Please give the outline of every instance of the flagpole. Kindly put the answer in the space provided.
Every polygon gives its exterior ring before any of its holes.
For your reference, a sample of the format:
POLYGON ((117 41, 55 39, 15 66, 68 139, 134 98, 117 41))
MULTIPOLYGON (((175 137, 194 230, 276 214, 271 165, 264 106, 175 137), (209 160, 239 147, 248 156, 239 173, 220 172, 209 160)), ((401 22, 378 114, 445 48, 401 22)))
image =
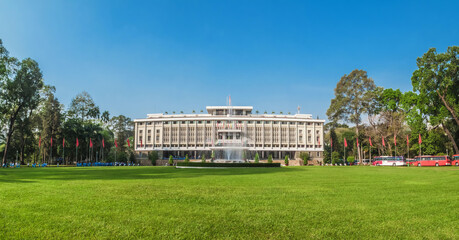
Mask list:
POLYGON ((63 144, 63 162, 65 166, 65 141, 63 144))
POLYGON ((346 159, 346 142, 344 142, 344 155, 343 164, 346 159))

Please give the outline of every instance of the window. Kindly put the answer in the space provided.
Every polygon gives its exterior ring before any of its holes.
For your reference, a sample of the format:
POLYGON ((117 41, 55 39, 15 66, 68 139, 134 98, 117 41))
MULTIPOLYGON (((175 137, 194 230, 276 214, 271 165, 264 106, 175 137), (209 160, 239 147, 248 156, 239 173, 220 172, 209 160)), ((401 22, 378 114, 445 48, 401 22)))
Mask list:
POLYGON ((210 121, 206 121, 207 124, 210 124, 210 121))
POLYGON ((265 124, 270 124, 272 122, 270 121, 265 121, 265 124))
POLYGON ((140 121, 139 125, 143 125, 142 121, 141 123, 140 121))
POLYGON ((157 128, 156 133, 160 133, 160 130, 158 129, 157 128))
POLYGON ((139 134, 142 134, 142 130, 139 130, 139 134))
POLYGON ((190 124, 193 124, 194 122, 195 121, 190 121, 190 124))
POLYGON ((151 130, 148 130, 148 134, 151 134, 151 130))
POLYGON ((320 157, 320 152, 317 152, 317 157, 320 157))
POLYGON ((202 124, 202 121, 198 121, 198 124, 202 124))

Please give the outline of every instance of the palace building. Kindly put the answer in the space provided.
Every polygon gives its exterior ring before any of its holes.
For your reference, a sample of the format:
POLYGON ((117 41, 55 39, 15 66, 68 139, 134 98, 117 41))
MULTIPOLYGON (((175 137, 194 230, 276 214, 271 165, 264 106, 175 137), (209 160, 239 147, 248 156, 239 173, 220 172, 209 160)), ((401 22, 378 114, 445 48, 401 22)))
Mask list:
POLYGON ((171 155, 175 157, 183 157, 187 155, 191 158, 199 158, 204 154, 209 159, 213 151, 216 158, 229 158, 233 149, 245 151, 244 156, 232 156, 252 159, 256 152, 261 159, 266 159, 270 154, 275 159, 282 159, 288 154, 291 159, 298 158, 300 152, 308 152, 313 159, 322 159, 324 148, 323 144, 324 120, 313 119, 311 114, 280 115, 270 114, 254 114, 252 106, 206 106, 207 114, 148 114, 146 119, 135 119, 135 151, 139 153, 145 153, 158 150, 160 156, 165 158, 171 155))

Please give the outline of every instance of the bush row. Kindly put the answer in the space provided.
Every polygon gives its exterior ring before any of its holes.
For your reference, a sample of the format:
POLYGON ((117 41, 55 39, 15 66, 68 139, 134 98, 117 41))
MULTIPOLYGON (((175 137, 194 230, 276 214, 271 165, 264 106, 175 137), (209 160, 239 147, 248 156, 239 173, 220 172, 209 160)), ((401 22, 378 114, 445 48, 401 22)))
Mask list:
POLYGON ((178 161, 177 166, 181 166, 200 167, 280 167, 280 163, 212 163, 192 162, 187 162, 189 163, 183 162, 179 162, 178 161))

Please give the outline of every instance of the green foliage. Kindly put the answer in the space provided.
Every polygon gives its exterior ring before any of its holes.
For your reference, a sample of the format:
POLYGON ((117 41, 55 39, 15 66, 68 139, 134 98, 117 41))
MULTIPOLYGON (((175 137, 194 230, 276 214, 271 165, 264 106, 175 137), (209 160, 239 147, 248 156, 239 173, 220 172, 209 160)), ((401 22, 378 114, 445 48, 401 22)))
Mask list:
POLYGON ((242 153, 242 159, 245 160, 247 159, 247 154, 245 150, 243 150, 242 153))
POLYGON ((189 161, 188 153, 185 157, 185 158, 184 162, 186 163, 190 162, 189 161))
POLYGON ((254 161, 255 163, 259 163, 259 157, 258 153, 256 153, 254 161))
POLYGON ((171 154, 169 157, 168 163, 171 167, 174 163, 173 157, 171 154))
POLYGON ((151 162, 154 167, 156 164, 157 159, 158 161, 159 155, 158 157, 158 152, 154 151, 148 153, 148 158, 151 162))
POLYGON ((273 162, 273 161, 271 153, 268 157, 268 161, 266 162, 271 163, 273 162))
POLYGON ((206 162, 206 157, 204 152, 202 155, 201 162, 204 163, 206 162))
POLYGON ((284 163, 287 167, 289 164, 289 155, 286 155, 284 161, 284 163))
POLYGON ((331 163, 331 155, 329 151, 324 151, 323 163, 331 163))
POLYGON ((183 162, 179 162, 178 161, 177 166, 184 166, 203 167, 223 167, 227 168, 236 167, 280 167, 280 163, 255 163, 257 164, 249 163, 207 163, 187 162, 189 163, 183 162))

